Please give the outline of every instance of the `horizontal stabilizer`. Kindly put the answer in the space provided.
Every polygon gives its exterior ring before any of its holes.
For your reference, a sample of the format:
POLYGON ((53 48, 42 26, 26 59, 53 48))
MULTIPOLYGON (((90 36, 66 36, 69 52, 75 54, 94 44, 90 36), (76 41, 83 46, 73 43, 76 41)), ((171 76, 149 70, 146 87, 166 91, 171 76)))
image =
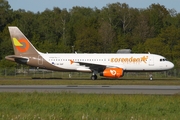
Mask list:
POLYGON ((26 64, 27 63, 29 59, 25 57, 13 55, 8 55, 10 56, 6 56, 5 59, 16 62, 22 64, 26 64))

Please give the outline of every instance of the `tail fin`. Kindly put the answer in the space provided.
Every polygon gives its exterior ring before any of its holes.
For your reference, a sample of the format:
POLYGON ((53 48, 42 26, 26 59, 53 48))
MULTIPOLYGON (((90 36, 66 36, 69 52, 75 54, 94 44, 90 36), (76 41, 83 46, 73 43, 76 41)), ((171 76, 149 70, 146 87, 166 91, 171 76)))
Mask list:
POLYGON ((33 54, 37 54, 39 53, 37 49, 36 51, 36 49, 26 37, 19 29, 19 28, 14 26, 10 26, 8 27, 10 34, 10 35, 12 42, 14 50, 15 55, 24 55, 33 54))

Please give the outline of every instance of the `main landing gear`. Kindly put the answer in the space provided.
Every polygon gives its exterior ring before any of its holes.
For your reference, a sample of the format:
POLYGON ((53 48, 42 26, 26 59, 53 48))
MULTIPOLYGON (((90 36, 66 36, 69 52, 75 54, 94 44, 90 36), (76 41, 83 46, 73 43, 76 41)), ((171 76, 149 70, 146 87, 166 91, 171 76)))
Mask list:
POLYGON ((96 80, 97 79, 97 75, 95 75, 99 73, 98 72, 97 70, 92 70, 91 80, 92 78, 92 80, 96 80))
POLYGON ((97 75, 95 74, 94 73, 91 77, 92 80, 96 80, 97 79, 97 75))

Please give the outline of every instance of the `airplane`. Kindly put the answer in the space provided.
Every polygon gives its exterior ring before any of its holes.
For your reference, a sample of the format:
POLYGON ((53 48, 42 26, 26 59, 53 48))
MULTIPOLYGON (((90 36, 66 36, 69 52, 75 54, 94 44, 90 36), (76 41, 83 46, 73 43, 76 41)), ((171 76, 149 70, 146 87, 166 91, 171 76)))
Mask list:
MULTIPOLYGON (((112 53, 77 53, 43 53, 38 51, 26 37, 19 29, 18 27, 14 26, 10 26, 8 27, 13 46, 14 51, 14 55, 9 55, 5 57, 5 59, 22 64, 26 64, 27 65, 36 67, 55 71, 72 72, 91 72, 92 74, 91 78, 92 80, 96 80, 97 78, 97 74, 101 74, 99 75, 102 76, 109 78, 113 78, 117 79, 123 76, 125 72, 151 72, 166 71, 172 69, 174 66, 174 64, 166 59, 166 58, 160 55, 147 53, 112 53)), ((152 75, 150 75, 149 79, 152 80, 152 75)))

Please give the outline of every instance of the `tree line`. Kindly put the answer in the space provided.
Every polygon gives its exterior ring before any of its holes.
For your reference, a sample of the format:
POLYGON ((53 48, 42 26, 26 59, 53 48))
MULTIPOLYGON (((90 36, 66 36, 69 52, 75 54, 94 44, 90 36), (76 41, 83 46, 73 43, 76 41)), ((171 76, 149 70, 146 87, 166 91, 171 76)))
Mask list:
POLYGON ((131 49, 133 53, 144 53, 148 52, 162 55, 174 63, 176 68, 179 68, 180 62, 180 14, 174 9, 168 9, 164 6, 159 4, 152 4, 147 8, 143 8, 141 9, 129 7, 129 5, 125 3, 116 3, 108 4, 100 9, 96 8, 83 7, 75 6, 68 10, 63 8, 55 7, 51 10, 50 9, 46 9, 42 12, 35 13, 31 11, 26 11, 22 9, 17 10, 13 10, 9 4, 7 0, 0 0, 0 67, 10 67, 16 65, 7 61, 4 57, 7 55, 14 54, 13 49, 8 30, 8 26, 16 26, 20 29, 39 51, 43 52, 64 53, 68 53, 76 51, 80 53, 115 53, 119 49, 131 49))

